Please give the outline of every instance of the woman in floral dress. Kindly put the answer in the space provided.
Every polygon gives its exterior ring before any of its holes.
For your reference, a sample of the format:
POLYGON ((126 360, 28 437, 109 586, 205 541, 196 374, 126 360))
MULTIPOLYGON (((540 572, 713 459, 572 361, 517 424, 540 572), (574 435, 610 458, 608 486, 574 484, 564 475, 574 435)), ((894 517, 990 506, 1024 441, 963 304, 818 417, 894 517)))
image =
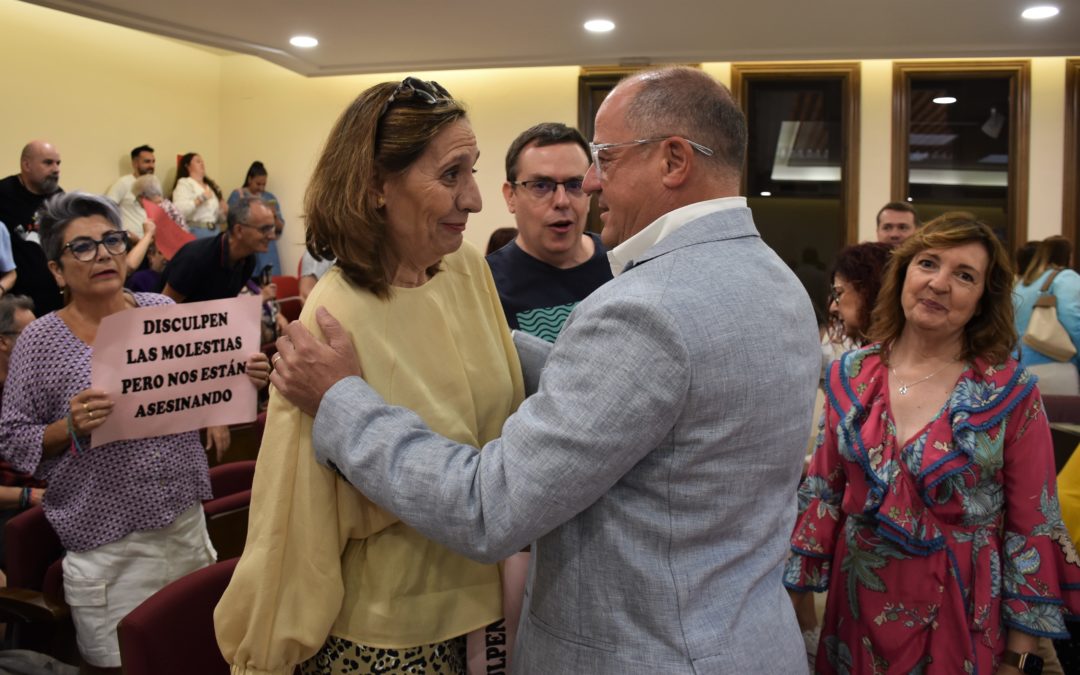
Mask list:
POLYGON ((1037 637, 1067 637, 1065 618, 1080 618, 1080 561, 1060 518, 1049 429, 1035 379, 1009 355, 1017 342, 1010 297, 1012 274, 1007 253, 989 228, 964 214, 944 214, 897 248, 889 264, 873 316, 870 346, 849 353, 831 366, 827 381, 827 403, 817 449, 799 495, 799 510, 784 584, 795 594, 830 589, 816 664, 819 673, 1035 673, 1037 637), (1028 663, 1022 672, 1016 665, 1023 658, 1028 663))

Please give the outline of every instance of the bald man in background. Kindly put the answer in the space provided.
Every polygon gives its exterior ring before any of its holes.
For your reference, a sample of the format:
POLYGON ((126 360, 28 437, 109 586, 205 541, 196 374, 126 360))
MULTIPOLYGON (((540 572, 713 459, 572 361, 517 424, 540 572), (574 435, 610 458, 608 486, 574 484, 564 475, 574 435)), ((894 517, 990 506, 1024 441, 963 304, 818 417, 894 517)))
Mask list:
POLYGON ((21 152, 19 173, 0 180, 0 221, 9 229, 13 257, 17 271, 17 279, 10 292, 31 297, 40 316, 62 307, 62 296, 55 280, 48 268, 45 255, 39 244, 33 222, 35 214, 47 197, 64 191, 59 187, 61 157, 51 142, 35 140, 26 144, 21 152))

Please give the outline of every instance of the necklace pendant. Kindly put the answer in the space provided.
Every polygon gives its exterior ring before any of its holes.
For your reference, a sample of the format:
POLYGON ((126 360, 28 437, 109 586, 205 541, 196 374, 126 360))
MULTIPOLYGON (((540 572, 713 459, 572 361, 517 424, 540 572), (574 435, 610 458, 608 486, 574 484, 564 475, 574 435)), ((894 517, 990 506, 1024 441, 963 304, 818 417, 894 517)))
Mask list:
POLYGON ((903 395, 907 395, 909 390, 907 386, 905 385, 901 385, 898 389, 899 394, 903 396, 903 395))

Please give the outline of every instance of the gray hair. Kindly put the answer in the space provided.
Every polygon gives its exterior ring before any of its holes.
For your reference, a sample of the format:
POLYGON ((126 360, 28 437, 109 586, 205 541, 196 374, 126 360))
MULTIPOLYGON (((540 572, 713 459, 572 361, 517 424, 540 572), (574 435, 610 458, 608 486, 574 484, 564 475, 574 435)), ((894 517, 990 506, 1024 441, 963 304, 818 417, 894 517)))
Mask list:
POLYGON ((34 312, 34 304, 32 299, 23 295, 5 295, 0 300, 0 334, 6 334, 14 332, 15 324, 15 315, 19 309, 34 312))
POLYGON ((41 245, 48 260, 59 261, 63 251, 63 235, 68 225, 74 220, 97 215, 104 218, 116 229, 122 229, 121 216, 116 206, 109 200, 101 196, 78 191, 53 195, 47 199, 37 213, 35 219, 39 228, 41 245))
POLYGON ((133 182, 131 189, 132 194, 137 198, 142 197, 151 198, 163 196, 162 186, 159 179, 153 174, 147 174, 139 177, 133 182))
POLYGON ((269 208, 261 197, 255 196, 241 198, 236 204, 230 206, 227 215, 227 220, 228 230, 231 232, 236 224, 247 224, 249 217, 251 207, 256 204, 260 204, 269 208))
POLYGON ((630 127, 642 138, 663 135, 681 135, 714 150, 713 158, 737 174, 741 174, 744 166, 747 141, 747 125, 745 117, 728 88, 700 70, 686 67, 671 67, 636 75, 632 81, 638 86, 627 108, 625 118, 630 127))

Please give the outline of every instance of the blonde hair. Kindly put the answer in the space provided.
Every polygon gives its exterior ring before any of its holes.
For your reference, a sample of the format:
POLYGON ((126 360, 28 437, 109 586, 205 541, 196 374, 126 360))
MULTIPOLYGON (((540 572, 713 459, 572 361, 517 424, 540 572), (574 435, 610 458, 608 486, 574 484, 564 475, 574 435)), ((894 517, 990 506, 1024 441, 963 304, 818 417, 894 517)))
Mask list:
POLYGON ((947 249, 971 243, 981 243, 989 257, 983 292, 974 315, 964 328, 964 350, 960 357, 969 360, 980 356, 995 364, 1004 362, 1018 343, 1012 300, 1013 273, 1010 258, 1001 242, 989 227, 966 212, 948 212, 931 221, 902 243, 894 250, 885 269, 882 287, 872 314, 869 336, 872 340, 882 342, 886 356, 903 330, 906 320, 901 304, 901 294, 909 265, 916 255, 928 249, 947 249))

